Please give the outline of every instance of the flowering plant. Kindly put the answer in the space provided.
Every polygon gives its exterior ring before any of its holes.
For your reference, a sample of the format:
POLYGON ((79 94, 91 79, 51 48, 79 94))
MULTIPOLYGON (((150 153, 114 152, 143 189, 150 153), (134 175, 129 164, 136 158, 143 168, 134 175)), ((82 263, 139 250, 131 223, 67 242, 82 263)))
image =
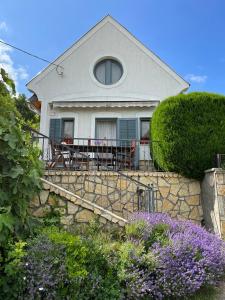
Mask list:
POLYGON ((138 213, 133 216, 132 221, 135 222, 145 221, 148 231, 142 231, 142 236, 138 239, 145 243, 146 253, 151 253, 156 257, 157 263, 156 268, 150 271, 146 268, 146 264, 140 263, 143 258, 137 257, 127 279, 127 285, 131 292, 131 298, 149 296, 155 299, 162 299, 166 297, 186 297, 193 294, 203 286, 214 285, 225 274, 225 244, 220 238, 201 227, 189 221, 174 220, 166 214, 154 213, 138 213), (135 278, 135 280, 129 278, 135 278))

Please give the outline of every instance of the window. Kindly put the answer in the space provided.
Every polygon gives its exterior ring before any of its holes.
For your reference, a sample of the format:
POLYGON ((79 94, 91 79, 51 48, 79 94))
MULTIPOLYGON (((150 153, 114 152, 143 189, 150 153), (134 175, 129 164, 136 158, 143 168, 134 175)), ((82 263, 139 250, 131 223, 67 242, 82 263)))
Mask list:
POLYGON ((101 83, 105 85, 110 85, 115 83, 119 81, 122 76, 123 72, 122 66, 118 61, 111 59, 105 59, 97 63, 94 69, 94 74, 97 80, 101 83))
POLYGON ((62 133, 63 141, 67 143, 67 144, 71 144, 73 143, 74 133, 74 120, 72 119, 63 119, 62 122, 62 133))
POLYGON ((150 119, 141 119, 140 122, 140 136, 141 144, 147 144, 149 143, 150 135, 149 137, 150 133, 150 119))

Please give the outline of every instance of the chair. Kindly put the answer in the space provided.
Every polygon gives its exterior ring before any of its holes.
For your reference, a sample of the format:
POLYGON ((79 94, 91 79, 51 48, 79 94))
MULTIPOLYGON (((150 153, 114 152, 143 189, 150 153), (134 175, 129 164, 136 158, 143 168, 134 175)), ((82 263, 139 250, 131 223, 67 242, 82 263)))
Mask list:
POLYGON ((59 149, 59 145, 51 141, 50 144, 51 144, 51 148, 52 156, 51 160, 48 164, 47 167, 50 169, 55 169, 60 168, 58 169, 66 168, 66 169, 70 167, 70 152, 67 150, 64 151, 64 150, 59 149))
POLYGON ((127 169, 125 168, 132 169, 134 166, 135 157, 136 149, 136 140, 132 140, 130 146, 131 147, 123 146, 118 147, 118 150, 120 151, 117 151, 115 161, 116 161, 116 165, 118 169, 127 169))

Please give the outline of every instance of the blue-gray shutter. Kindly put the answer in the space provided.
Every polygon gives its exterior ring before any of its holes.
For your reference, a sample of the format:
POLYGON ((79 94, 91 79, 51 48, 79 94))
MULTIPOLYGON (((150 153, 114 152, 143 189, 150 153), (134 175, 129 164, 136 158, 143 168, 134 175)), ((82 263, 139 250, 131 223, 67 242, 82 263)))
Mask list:
POLYGON ((61 119, 50 119, 50 126, 49 135, 50 139, 51 139, 55 142, 60 143, 61 141, 61 119))
POLYGON ((119 139, 128 139, 132 140, 133 139, 137 139, 137 119, 119 119, 118 122, 118 133, 119 139))
MULTIPOLYGON (((139 138, 138 137, 138 130, 137 123, 138 125, 137 119, 118 119, 118 135, 119 139, 127 139, 131 140, 139 138)), ((138 168, 139 156, 139 150, 140 149, 136 148, 135 153, 135 159, 134 164, 136 168, 138 168)), ((125 141, 120 141, 120 146, 130 146, 130 143, 125 141)), ((136 147, 138 146, 137 144, 136 147)))

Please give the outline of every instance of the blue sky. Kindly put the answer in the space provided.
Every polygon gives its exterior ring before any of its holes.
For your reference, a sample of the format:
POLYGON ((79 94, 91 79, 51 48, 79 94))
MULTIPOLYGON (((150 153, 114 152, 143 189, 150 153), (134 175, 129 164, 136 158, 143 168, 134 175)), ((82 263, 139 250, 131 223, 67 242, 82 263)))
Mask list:
MULTIPOLYGON (((190 91, 201 90, 225 94, 225 0, 90 0, 21 0, 17 1, 13 0, 1 1, 0 6, 0 39, 31 52, 48 60, 52 61, 107 14, 111 15, 129 30, 145 45, 159 56, 179 74, 191 83, 190 91)), ((46 63, 34 59, 28 56, 0 45, 0 65, 7 67, 8 71, 16 81, 18 92, 29 94, 24 84, 38 72, 45 67, 46 63)))

